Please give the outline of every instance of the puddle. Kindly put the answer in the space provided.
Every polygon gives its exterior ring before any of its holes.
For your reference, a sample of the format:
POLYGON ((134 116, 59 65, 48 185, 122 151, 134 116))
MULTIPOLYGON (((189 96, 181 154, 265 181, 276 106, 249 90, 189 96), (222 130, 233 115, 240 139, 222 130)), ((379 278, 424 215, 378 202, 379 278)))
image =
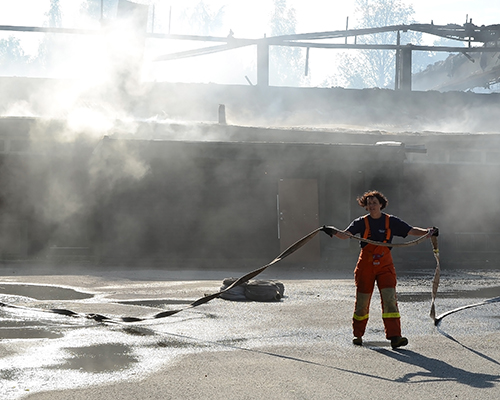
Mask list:
POLYGON ((38 300, 76 300, 92 298, 92 294, 80 292, 73 289, 65 288, 54 286, 30 285, 20 284, 12 284, 0 283, 0 294, 14 295, 32 298, 38 300))
POLYGON ((94 373, 107 372, 123 370, 138 362, 138 359, 131 354, 131 347, 120 344, 103 344, 102 345, 74 348, 69 348, 63 349, 71 354, 71 358, 68 358, 64 363, 57 367, 57 369, 68 369, 94 373))
POLYGON ((48 326, 43 322, 39 320, 18 320, 4 319, 0 318, 0 340, 7 339, 55 339, 63 337, 64 333, 60 332, 60 324, 55 328, 52 326, 48 326))
MULTIPOLYGON (((340 322, 332 330, 331 321, 324 322, 322 311, 339 299, 343 299, 338 309, 349 313, 353 289, 350 281, 332 294, 330 279, 323 282, 313 281, 297 284, 294 296, 279 306, 281 312, 279 318, 265 305, 258 303, 230 303, 221 301, 207 307, 170 319, 150 320, 135 324, 102 324, 83 318, 70 318, 54 313, 41 313, 29 307, 9 308, 0 307, 0 399, 20 400, 25 397, 27 388, 32 393, 66 389, 69 398, 75 389, 85 387, 98 391, 100 386, 144 378, 172 364, 179 356, 221 350, 274 348, 271 346, 308 346, 326 343, 342 349, 351 342, 344 336, 349 330, 348 324, 340 322), (319 316, 306 329, 297 317, 310 305, 319 316), (321 293, 320 301, 307 293, 321 293)), ((107 315, 134 315, 136 306, 175 308, 191 303, 193 299, 180 299, 176 287, 173 298, 158 299, 154 296, 169 297, 168 293, 159 291, 148 283, 135 285, 131 288, 112 285, 112 292, 99 294, 90 302, 82 300, 81 307, 70 300, 87 299, 92 295, 55 286, 29 285, 25 283, 20 285, 0 283, 0 294, 7 293, 45 299, 49 302, 68 299, 72 304, 61 304, 71 309, 103 312, 107 315)), ((457 291, 439 292, 438 296, 460 298, 492 298, 500 295, 500 287, 480 288, 479 284, 471 286, 462 285, 445 287, 457 291), (462 290, 475 288, 480 290, 462 290)), ((466 321, 462 332, 476 335, 472 328, 487 332, 498 332, 498 317, 492 322, 476 328, 477 316, 466 321)), ((409 317, 408 330, 421 333, 420 312, 426 307, 417 305, 408 309, 409 317)), ((423 286, 403 287, 414 292, 399 294, 402 301, 430 301, 430 293, 417 293, 423 286)), ((380 324, 370 329, 369 334, 383 339, 383 331, 380 324)), ((371 346, 381 346, 378 342, 370 341, 371 346)), ((145 309, 140 311, 146 314, 152 309, 145 309)), ((73 277, 67 284, 70 288, 73 277)), ((429 331, 433 327, 429 320, 429 331)), ((43 307, 43 303, 33 307, 43 307)))
MULTIPOLYGON (((0 313, 0 340, 7 339, 56 339, 61 338, 65 335, 57 329, 53 329, 53 327, 47 327, 45 322, 36 317, 29 319, 24 318, 15 320, 2 318, 3 314, 0 313)), ((53 286, 21 284, 14 284, 0 283, 0 295, 13 295, 42 301, 49 300, 77 300, 88 299, 94 297, 92 294, 84 293, 72 289, 53 286)), ((12 311, 15 309, 8 309, 12 311)))
MULTIPOLYGON (((500 286, 483 288, 475 290, 466 290, 454 291, 438 292, 437 297, 440 298, 452 298, 456 299, 469 298, 486 298, 492 298, 500 296, 500 286)), ((410 293, 398 293, 398 301, 403 302, 415 302, 426 301, 431 300, 431 293, 410 293)))
POLYGON ((40 322, 38 321, 34 321, 14 320, 0 320, 0 328, 14 328, 18 329, 31 328, 36 328, 40 326, 40 322))
POLYGON ((42 329, 32 328, 23 328, 21 329, 17 328, 0 328, 0 340, 3 339, 54 339, 63 337, 64 335, 58 332, 50 331, 42 329))

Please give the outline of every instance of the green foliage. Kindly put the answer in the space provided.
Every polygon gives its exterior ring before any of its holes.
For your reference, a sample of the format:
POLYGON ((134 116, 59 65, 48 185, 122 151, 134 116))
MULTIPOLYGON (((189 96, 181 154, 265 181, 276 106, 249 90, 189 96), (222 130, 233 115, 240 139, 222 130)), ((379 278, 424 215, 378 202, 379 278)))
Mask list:
POLYGON ((48 19, 48 26, 51 27, 61 27, 62 25, 62 18, 59 0, 50 0, 50 6, 49 10, 45 15, 48 19))
MULTIPOLYGON (((75 45, 73 44, 73 38, 66 35, 62 35, 54 33, 45 33, 39 44, 37 55, 31 60, 32 69, 35 75, 42 76, 50 75, 53 71, 53 68, 59 66, 62 55, 64 55, 68 49, 75 45)), ((60 28, 64 26, 62 22, 63 18, 60 2, 60 0, 50 0, 48 11, 45 14, 46 20, 44 23, 45 26, 60 28)))
MULTIPOLYGON (((270 82, 272 85, 285 86, 299 86, 309 80, 305 76, 305 58, 303 54, 304 50, 298 47, 280 46, 271 46, 270 51, 270 82)), ((295 8, 287 6, 287 0, 274 0, 274 8, 271 17, 270 24, 272 36, 278 36, 291 34, 295 34, 297 21, 295 8)))
POLYGON ((118 0, 104 0, 102 3, 102 11, 101 8, 101 0, 87 0, 82 3, 81 9, 83 13, 96 20, 98 20, 101 18, 101 14, 104 19, 109 18, 109 15, 114 11, 116 11, 118 0))
MULTIPOLYGON (((412 17, 414 13, 413 5, 407 5, 401 0, 355 0, 355 10, 359 28, 371 28, 403 24, 408 24, 414 22, 412 17)), ((396 36, 394 32, 389 32, 376 35, 375 36, 381 35, 381 37, 387 36, 392 37, 396 36)), ((366 37, 362 42, 371 43, 378 43, 377 40, 366 37)))
MULTIPOLYGON (((0 40, 0 67, 2 72, 10 74, 26 73, 30 67, 38 68, 42 68, 49 65, 56 48, 56 39, 54 34, 45 34, 43 39, 39 46, 38 53, 34 59, 30 60, 24 53, 19 39, 12 37, 6 40, 0 40)), ((45 14, 47 21, 45 25, 52 27, 62 27, 62 16, 59 0, 50 0, 49 10, 45 14)))
POLYGON ((24 51, 20 44, 20 39, 11 36, 7 39, 0 39, 0 62, 9 59, 13 61, 22 60, 25 58, 24 51))
MULTIPOLYGON (((343 86, 352 88, 375 87, 385 88, 393 85, 395 73, 395 50, 351 50, 342 55, 339 67, 339 75, 337 82, 343 86)), ((356 0, 356 28, 371 28, 414 23, 413 17, 414 11, 412 5, 408 5, 400 0, 356 0)), ((357 37, 357 44, 397 44, 397 32, 385 32, 357 37)), ((401 33, 400 44, 406 44, 410 43, 416 45, 421 43, 422 33, 409 31, 401 33)))
POLYGON ((11 36, 7 39, 0 39, 0 73, 4 74, 8 74, 19 75, 20 72, 25 72, 26 67, 29 62, 29 57, 25 55, 24 51, 20 43, 20 39, 11 36))
POLYGON ((287 4, 287 0, 274 0, 274 8, 271 17, 271 35, 274 36, 292 34, 296 34, 296 27, 297 21, 296 16, 296 12, 294 8, 288 8, 287 4))
POLYGON ((192 8, 187 9, 184 13, 182 18, 190 28, 190 34, 195 34, 207 36, 217 34, 223 25, 225 13, 224 6, 216 10, 212 10, 210 6, 201 0, 192 8))

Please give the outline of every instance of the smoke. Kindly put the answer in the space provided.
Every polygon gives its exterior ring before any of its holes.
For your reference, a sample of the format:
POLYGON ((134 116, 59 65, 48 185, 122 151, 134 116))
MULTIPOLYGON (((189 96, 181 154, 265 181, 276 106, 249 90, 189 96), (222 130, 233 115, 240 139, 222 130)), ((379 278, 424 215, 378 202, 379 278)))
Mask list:
POLYGON ((93 156, 105 136, 114 134, 119 119, 119 129, 133 135, 137 127, 133 114, 136 98, 140 93, 140 68, 144 43, 144 36, 137 33, 139 27, 145 31, 145 8, 121 1, 118 12, 124 15, 129 11, 129 18, 121 18, 108 27, 101 36, 78 38, 61 35, 47 34, 44 45, 46 55, 45 74, 57 78, 2 78, 2 96, 0 103, 0 124, 6 128, 5 152, 0 166, 5 189, 1 205, 2 240, 12 250, 4 250, 4 254, 16 253, 17 257, 31 257, 43 254, 52 247, 93 247, 93 221, 99 208, 97 177, 108 182, 106 190, 111 191, 120 180, 142 180, 147 174, 150 166, 135 156, 133 150, 115 146, 115 152, 120 154, 121 163, 111 166, 93 156), (84 77, 79 79, 70 78, 84 71, 84 77))
MULTIPOLYGON (((82 79, 0 78, 0 124, 7 133, 0 171, 3 190, 1 201, 1 241, 14 252, 31 257, 44 255, 50 248, 90 248, 101 259, 129 259, 146 258, 176 260, 191 258, 201 260, 238 258, 271 260, 277 253, 277 182, 281 179, 319 179, 320 203, 318 222, 343 226, 361 210, 352 205, 354 197, 371 188, 387 192, 394 205, 388 212, 400 212, 407 222, 425 227, 435 225, 447 232, 483 231, 488 219, 494 212, 497 181, 494 163, 495 135, 481 135, 468 142, 468 134, 482 132, 497 133, 498 95, 479 96, 470 93, 396 92, 389 90, 348 90, 340 88, 263 88, 247 85, 181 84, 144 81, 148 72, 141 69, 144 58, 144 42, 140 35, 130 36, 130 22, 109 26, 109 33, 90 40, 92 49, 78 43, 76 54, 85 56, 79 68, 88 74, 82 79), (428 153, 408 155, 406 164, 393 159, 367 159, 369 154, 350 153, 352 149, 328 152, 316 143, 371 145, 389 136, 406 144, 426 145, 428 153), (225 104, 227 125, 217 123, 219 104, 225 104), (485 194, 470 206, 464 192, 485 194), (457 222, 456 209, 470 212, 457 222), (298 142, 310 145, 291 146, 298 142)), ((72 66, 67 52, 55 57, 59 75, 72 66)), ((197 69, 205 67, 202 57, 198 59, 197 69)), ((229 52, 226 69, 233 66, 229 52)))

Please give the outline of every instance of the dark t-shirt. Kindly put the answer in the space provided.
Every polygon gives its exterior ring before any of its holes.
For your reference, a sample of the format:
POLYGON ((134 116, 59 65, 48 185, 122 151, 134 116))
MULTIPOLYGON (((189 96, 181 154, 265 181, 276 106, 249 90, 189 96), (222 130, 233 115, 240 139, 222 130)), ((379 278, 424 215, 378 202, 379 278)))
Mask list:
MULTIPOLYGON (((386 214, 382 212, 382 217, 378 219, 373 219, 369 214, 368 217, 371 235, 370 235, 369 239, 382 242, 386 239, 386 231, 385 227, 386 221, 386 214)), ((394 236, 405 237, 407 236, 412 227, 404 221, 397 217, 390 214, 389 219, 389 224, 391 232, 389 243, 391 243, 394 236)), ((352 221, 351 223, 346 229, 353 235, 359 234, 362 238, 365 230, 365 226, 364 215, 352 221)), ((368 243, 365 242, 360 242, 360 246, 363 247, 368 243)))

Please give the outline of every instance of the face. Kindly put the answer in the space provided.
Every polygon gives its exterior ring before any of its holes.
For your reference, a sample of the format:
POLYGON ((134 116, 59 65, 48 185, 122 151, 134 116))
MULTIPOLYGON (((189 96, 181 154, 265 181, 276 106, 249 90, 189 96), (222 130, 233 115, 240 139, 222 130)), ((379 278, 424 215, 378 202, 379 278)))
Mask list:
POLYGON ((366 210, 372 215, 377 215, 381 213, 381 204, 378 199, 379 198, 373 197, 368 197, 366 203, 366 210))

